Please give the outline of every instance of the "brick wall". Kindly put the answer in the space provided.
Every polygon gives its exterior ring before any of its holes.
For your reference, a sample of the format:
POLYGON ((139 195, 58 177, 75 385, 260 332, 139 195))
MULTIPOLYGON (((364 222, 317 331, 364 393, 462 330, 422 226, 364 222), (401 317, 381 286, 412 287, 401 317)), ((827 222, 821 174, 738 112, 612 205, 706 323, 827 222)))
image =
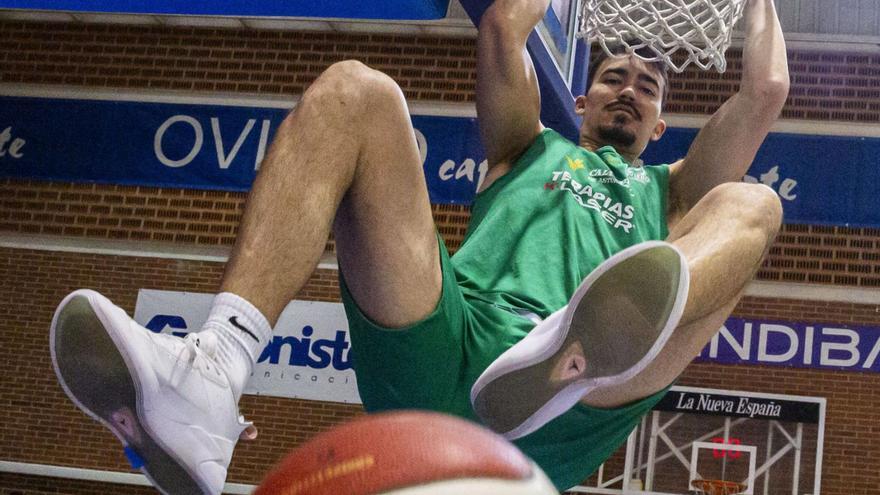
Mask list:
POLYGON ((75 493, 79 495, 153 495, 157 493, 153 488, 136 486, 106 483, 99 483, 77 480, 61 480, 37 476, 4 473, 0 473, 0 495, 56 495, 60 493, 75 493))
MULTIPOLYGON (((153 27, 0 21, 0 82, 54 84, 77 86, 297 95, 331 63, 348 58, 357 58, 397 79, 408 99, 457 102, 473 101, 475 78, 475 43, 474 39, 330 33, 308 33, 174 27, 153 27)), ((880 123, 880 54, 830 53, 791 50, 790 57, 792 84, 789 101, 783 113, 784 118, 880 123)), ((666 111, 676 113, 710 114, 736 90, 741 71, 741 51, 731 48, 727 73, 704 72, 692 66, 672 78, 666 111)))
MULTIPOLYGON (((170 242, 211 246, 233 244, 245 202, 245 193, 188 190, 109 185, 59 183, 0 179, 0 231, 107 239, 170 242)), ((800 225, 784 225, 758 276, 760 280, 870 287, 880 287, 880 229, 800 225)), ((432 205, 434 219, 451 252, 455 252, 463 240, 469 218, 468 208, 460 205, 432 205)), ((332 240, 326 248, 333 251, 332 240)))
POLYGON ((0 60, 3 66, 0 82, 58 84, 78 86, 298 95, 332 62, 356 57, 397 79, 408 98, 452 102, 472 100, 475 81, 475 43, 471 39, 404 36, 185 28, 10 22, 0 21, 0 60))
MULTIPOLYGON (((826 53, 818 51, 789 50, 789 66, 791 77, 791 87, 787 103, 782 113, 782 118, 869 123, 880 122, 880 55, 859 53, 826 53)), ((680 113, 711 114, 731 95, 736 91, 742 71, 742 50, 732 49, 727 52, 728 68, 724 75, 713 71, 704 72, 691 66, 681 75, 673 76, 670 84, 671 96, 665 111, 680 113)))
MULTIPOLYGON (((200 292, 215 292, 224 266, 220 263, 0 248, 0 278, 7 282, 0 287, 0 359, 6 379, 1 390, 0 415, 16 419, 0 425, 0 459, 98 469, 125 471, 127 466, 114 438, 80 412, 65 398, 52 373, 47 345, 47 331, 55 305, 67 292, 84 286, 108 294, 127 311, 132 312, 139 288, 200 292)), ((841 483, 840 472, 862 481, 878 479, 868 456, 855 456, 854 452, 869 452, 877 437, 876 412, 880 406, 880 396, 876 395, 877 378, 871 374, 848 373, 763 367, 692 364, 680 380, 680 385, 825 397, 829 400, 825 447, 825 478, 841 483)), ((245 396, 241 405, 243 413, 260 427, 261 435, 255 443, 243 443, 237 451, 230 472, 230 481, 257 483, 265 468, 314 434, 361 413, 358 406, 268 397, 245 396)), ((746 297, 736 310, 734 316, 812 321, 833 324, 854 318, 861 325, 880 326, 880 305, 860 305, 746 297)), ((335 271, 319 270, 298 297, 305 300, 339 300, 335 271)), ((825 483, 823 493, 865 495, 873 492, 825 483)), ((30 485, 33 477, 4 476, 10 483, 30 485)), ((36 479, 34 488, 49 481, 36 479)), ((69 488, 61 493, 83 493, 69 488)))
MULTIPOLYGON (((55 84, 84 87, 297 95, 331 62, 356 56, 396 78, 411 101, 473 102, 475 40, 435 37, 278 32, 188 28, 0 22, 0 82, 55 84)), ((215 292, 224 266, 219 263, 8 249, 0 249, 0 274, 6 282, 0 289, 0 414, 8 419, 0 429, 0 459, 122 471, 127 467, 113 437, 77 411, 63 395, 52 373, 47 346, 47 329, 56 303, 70 290, 87 286, 101 291, 132 312, 138 288, 215 292)), ((122 239, 206 246, 231 245, 245 199, 241 193, 0 180, 0 232, 57 235, 96 239, 122 239)), ((871 439, 878 439, 876 379, 875 375, 757 367, 693 364, 681 379, 683 385, 829 397, 823 493, 833 495, 874 493, 880 478, 870 464, 871 439)), ((880 287, 880 230, 788 224, 784 229, 760 273, 760 279, 856 287, 880 287)), ((792 51, 793 85, 785 118, 869 122, 880 122, 880 55, 792 51)), ((262 438, 237 450, 230 474, 230 481, 257 483, 265 467, 310 436, 361 413, 359 407, 310 401, 247 396, 242 403, 243 412, 261 427, 262 438)), ((746 298, 735 313, 740 316, 880 326, 880 306, 798 301, 779 298, 746 298)), ((693 68, 674 78, 667 112, 708 114, 735 90, 740 68, 739 54, 733 50, 728 74, 701 73, 693 68)), ((142 488, 1 474, 0 493, 150 493, 142 488)), ((464 206, 434 205, 436 225, 453 251, 460 244, 469 215, 464 206)), ((334 271, 318 270, 299 297, 308 300, 339 300, 334 271)))
MULTIPOLYGON (((221 191, 191 190, 96 184, 81 184, 0 179, 0 231, 30 234, 61 235, 71 237, 181 243, 204 246, 232 246, 247 198, 245 193, 221 191)), ((457 248, 463 239, 469 217, 468 209, 460 205, 438 205, 431 205, 439 230, 447 239, 452 250, 457 248)), ((326 246, 331 252, 334 248, 332 241, 326 246)))

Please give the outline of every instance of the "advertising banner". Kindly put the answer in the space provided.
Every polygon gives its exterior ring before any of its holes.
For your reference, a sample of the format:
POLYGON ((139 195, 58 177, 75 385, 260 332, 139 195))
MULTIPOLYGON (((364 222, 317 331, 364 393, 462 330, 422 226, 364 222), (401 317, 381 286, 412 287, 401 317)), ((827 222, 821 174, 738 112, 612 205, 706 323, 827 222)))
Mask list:
MULTIPOLYGON (((244 191, 249 190, 274 134, 290 108, 269 108, 235 105, 40 98, 0 96, 0 176, 79 182, 83 181, 116 184, 244 191)), ((432 203, 469 203, 488 168, 480 146, 476 118, 414 115, 412 119, 432 203)))
MULTIPOLYGON (((880 167, 876 166, 880 145, 880 138, 853 136, 828 136, 816 134, 771 133, 760 148, 744 180, 753 183, 762 183, 774 189, 780 197, 784 208, 784 222, 797 223, 861 226, 880 226, 880 209, 875 195, 876 184, 880 183, 880 167)), ((669 128, 659 142, 651 143, 642 156, 645 163, 669 163, 684 157, 699 129, 681 128, 669 128)))
POLYGON ((818 424, 821 417, 821 403, 814 401, 787 400, 777 397, 765 397, 745 395, 732 395, 724 393, 717 393, 701 392, 675 387, 654 406, 653 410, 681 413, 707 414, 728 417, 735 417, 818 424))
POLYGON ((880 372, 880 327, 871 327, 756 320, 751 319, 729 318, 719 332, 699 355, 698 360, 730 364, 752 364, 806 368, 872 372, 880 372))
MULTIPOLYGON (((248 191, 276 130, 291 107, 260 107, 258 101, 251 104, 188 103, 183 101, 144 101, 0 96, 0 176, 67 181, 84 181, 132 185, 248 191)), ((880 138, 774 133, 767 138, 744 181, 766 184, 777 192, 783 203, 786 223, 880 226, 880 214, 874 189, 880 182, 880 167, 872 166, 880 152, 880 138)), ((439 204, 470 204, 488 170, 475 117, 421 114, 411 116, 432 203, 439 204)), ((660 141, 651 145, 642 157, 646 163, 668 163, 685 156, 697 130, 671 127, 660 141)))
MULTIPOLYGON (((341 303, 293 301, 283 311, 273 332, 271 341, 262 350, 253 374, 244 391, 249 394, 349 403, 360 403, 355 376, 351 366, 352 357, 347 322, 341 303)), ((184 336, 189 332, 199 330, 207 319, 213 298, 212 294, 151 290, 140 290, 138 296, 134 317, 136 321, 152 331, 184 336)))
MULTIPOLYGON (((272 339, 261 352, 253 375, 244 392, 252 394, 360 404, 352 363, 353 357, 347 323, 341 303, 292 301, 283 312, 272 334, 272 339)), ((880 327, 843 327, 785 322, 768 322, 730 318, 696 360, 729 364, 763 365, 880 373, 880 327)), ((207 318, 213 297, 209 294, 141 289, 138 296, 134 318, 139 323, 152 331, 184 336, 189 332, 198 331, 207 318)), ((749 404, 708 403, 704 397, 682 397, 680 404, 688 404, 712 413, 711 407, 722 408, 715 412, 727 414, 732 406, 734 413, 749 415, 772 415, 778 406, 783 409, 779 420, 788 417, 785 404, 777 401, 773 404, 757 402, 749 404)))

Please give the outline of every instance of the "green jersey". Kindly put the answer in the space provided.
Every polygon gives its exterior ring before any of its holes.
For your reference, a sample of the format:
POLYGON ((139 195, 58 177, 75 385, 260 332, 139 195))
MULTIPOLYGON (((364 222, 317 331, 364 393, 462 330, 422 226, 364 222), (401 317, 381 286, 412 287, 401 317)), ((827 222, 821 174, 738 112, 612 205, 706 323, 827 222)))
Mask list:
POLYGON ((611 145, 590 153, 552 130, 546 128, 508 173, 478 195, 472 207, 469 229, 462 247, 452 259, 459 284, 465 294, 501 306, 530 312, 545 317, 565 305, 583 279, 603 261, 624 248, 649 240, 661 240, 667 238, 666 207, 669 166, 630 167, 611 145))
MULTIPOLYGON (((542 132, 510 171, 478 196, 473 206, 470 229, 463 246, 451 260, 441 239, 438 243, 444 284, 434 312, 404 329, 387 329, 366 318, 351 296, 340 269, 340 286, 349 322, 359 392, 367 412, 418 408, 438 411, 477 421, 468 396, 476 379, 499 356, 526 336, 535 323, 522 315, 529 312, 543 318, 565 305, 582 280, 605 259, 631 245, 668 236, 665 219, 668 166, 630 167, 611 146, 592 152, 582 149, 550 129, 542 132)), ((619 408, 604 410, 578 405, 538 430, 514 442, 541 467, 561 491, 585 479, 620 446, 645 413, 666 393, 662 392, 619 408)))
MULTIPOLYGON (((473 205, 468 235, 462 247, 451 260, 465 299, 477 300, 518 313, 533 313, 543 318, 565 305, 584 278, 606 259, 625 248, 644 241, 665 239, 668 235, 666 213, 669 166, 632 167, 610 146, 591 152, 581 148, 552 130, 546 129, 507 173, 478 195, 473 205)), ((588 476, 620 446, 640 420, 666 392, 662 392, 617 409, 605 410, 579 405, 531 434, 514 443, 540 465, 561 490, 574 485, 588 476)), ((472 347, 482 347, 486 353, 498 351, 481 332, 474 332, 469 355, 479 355, 472 347)), ((507 323, 506 328, 499 328, 494 338, 507 342, 520 338, 520 327, 507 323)), ((495 325, 504 327, 504 318, 496 314, 495 325)))

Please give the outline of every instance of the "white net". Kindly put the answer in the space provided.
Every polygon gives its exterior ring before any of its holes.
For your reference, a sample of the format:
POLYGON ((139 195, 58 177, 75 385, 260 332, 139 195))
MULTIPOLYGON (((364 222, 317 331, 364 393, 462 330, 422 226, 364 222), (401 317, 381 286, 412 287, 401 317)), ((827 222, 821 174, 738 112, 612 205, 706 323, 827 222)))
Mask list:
POLYGON ((691 61, 703 69, 715 67, 718 72, 724 72, 726 68, 725 52, 730 45, 734 24, 742 17, 745 0, 580 0, 579 30, 577 36, 599 44, 605 52, 612 56, 612 47, 622 45, 630 54, 646 46, 657 56, 644 56, 645 49, 636 55, 646 60, 664 60, 675 72, 681 72, 691 61), (675 62, 671 55, 680 49, 688 55, 682 62, 675 62))

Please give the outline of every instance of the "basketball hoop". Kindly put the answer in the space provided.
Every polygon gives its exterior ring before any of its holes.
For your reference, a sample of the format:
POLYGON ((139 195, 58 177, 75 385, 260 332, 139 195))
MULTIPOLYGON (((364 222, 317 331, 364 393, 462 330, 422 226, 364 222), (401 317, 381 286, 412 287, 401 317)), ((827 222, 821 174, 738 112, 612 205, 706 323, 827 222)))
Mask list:
POLYGON ((747 490, 747 485, 731 481, 702 479, 695 479, 690 484, 697 494, 712 495, 733 495, 740 494, 747 490))
POLYGON ((705 70, 714 66, 718 72, 724 72, 726 68, 725 52, 730 45, 734 24, 742 17, 745 0, 580 0, 578 37, 597 43, 612 57, 611 47, 622 44, 630 54, 645 46, 655 53, 654 57, 637 55, 647 61, 663 61, 676 72, 682 72, 686 66, 692 62, 705 70), (672 61, 672 54, 680 50, 688 56, 681 64, 672 61))

